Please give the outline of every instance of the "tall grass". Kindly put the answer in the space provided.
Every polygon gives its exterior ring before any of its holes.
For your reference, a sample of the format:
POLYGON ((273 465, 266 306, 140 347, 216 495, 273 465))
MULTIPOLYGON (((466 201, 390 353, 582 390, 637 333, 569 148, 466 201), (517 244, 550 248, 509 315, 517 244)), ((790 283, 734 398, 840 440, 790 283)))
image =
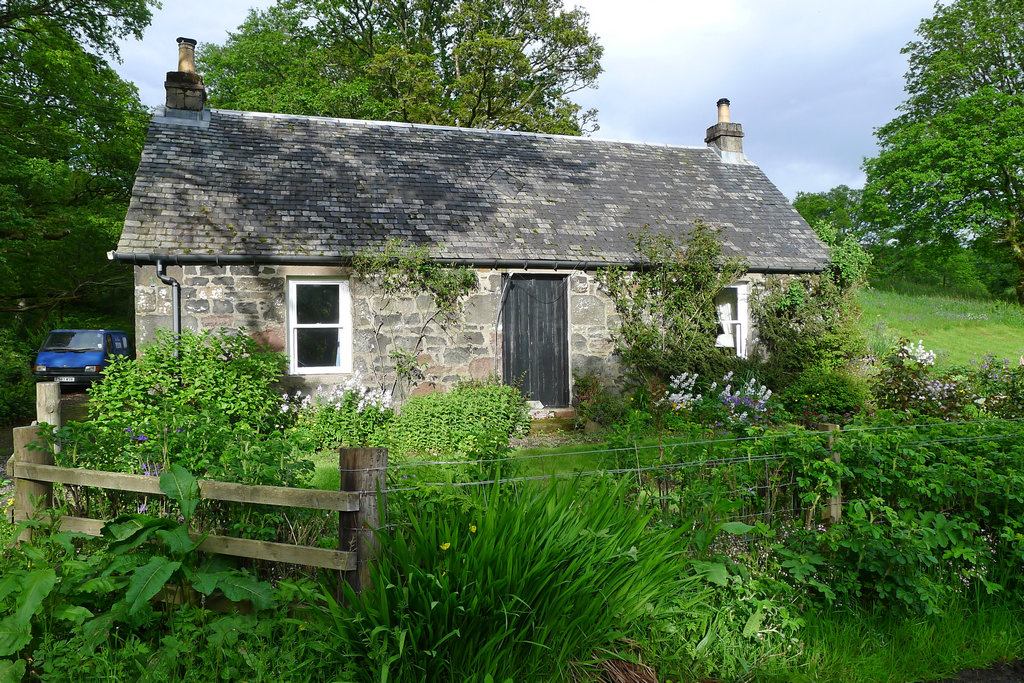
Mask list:
POLYGON ((414 681, 515 680, 552 680, 572 678, 599 660, 630 650, 626 638, 636 635, 646 622, 680 606, 686 599, 701 600, 696 578, 682 559, 678 531, 648 532, 649 515, 630 504, 628 488, 599 481, 586 484, 578 482, 479 491, 477 504, 465 510, 408 511, 409 527, 380 536, 383 548, 371 589, 355 598, 349 610, 333 605, 333 618, 317 623, 318 636, 333 639, 358 679, 414 681))
POLYGON ((801 634, 801 653, 797 658, 788 660, 769 660, 754 680, 769 682, 871 683, 933 680, 953 676, 961 670, 986 667, 993 662, 1017 660, 1024 656, 1024 596, 1000 594, 993 596, 975 594, 959 599, 941 614, 928 617, 907 617, 880 607, 873 611, 861 609, 831 609, 812 616, 801 634))
POLYGON ((1024 355, 1024 308, 1002 300, 943 294, 928 288, 908 288, 904 286, 898 290, 877 288, 862 291, 860 299, 863 310, 862 325, 867 335, 872 355, 880 358, 901 337, 914 341, 922 340, 925 346, 939 353, 938 366, 963 365, 990 354, 1000 358, 1016 359, 1024 355))

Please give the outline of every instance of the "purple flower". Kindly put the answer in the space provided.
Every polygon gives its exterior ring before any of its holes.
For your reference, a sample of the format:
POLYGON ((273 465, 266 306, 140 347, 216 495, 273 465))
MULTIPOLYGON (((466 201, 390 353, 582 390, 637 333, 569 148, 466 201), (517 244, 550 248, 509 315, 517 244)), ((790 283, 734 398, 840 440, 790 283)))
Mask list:
POLYGON ((130 427, 129 427, 125 429, 125 433, 130 433, 132 432, 132 428, 130 427))
POLYGON ((160 475, 162 468, 160 464, 155 464, 143 463, 141 469, 143 475, 148 476, 155 477, 160 475))
POLYGON ((137 441, 140 442, 144 442, 148 440, 150 438, 144 434, 141 434, 133 438, 137 441))
POLYGON ((137 507, 137 511, 139 514, 143 514, 147 512, 148 510, 148 506, 146 503, 142 503, 137 507))

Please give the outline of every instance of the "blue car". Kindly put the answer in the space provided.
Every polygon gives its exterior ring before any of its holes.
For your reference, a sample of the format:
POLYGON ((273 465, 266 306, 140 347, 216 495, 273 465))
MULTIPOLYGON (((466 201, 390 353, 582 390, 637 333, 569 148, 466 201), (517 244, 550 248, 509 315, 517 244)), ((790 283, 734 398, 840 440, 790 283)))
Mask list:
POLYGON ((56 381, 64 385, 89 385, 100 377, 102 370, 109 365, 112 359, 117 356, 130 356, 129 338, 123 331, 113 330, 65 330, 51 330, 39 351, 34 364, 34 374, 37 379, 45 381, 56 381))

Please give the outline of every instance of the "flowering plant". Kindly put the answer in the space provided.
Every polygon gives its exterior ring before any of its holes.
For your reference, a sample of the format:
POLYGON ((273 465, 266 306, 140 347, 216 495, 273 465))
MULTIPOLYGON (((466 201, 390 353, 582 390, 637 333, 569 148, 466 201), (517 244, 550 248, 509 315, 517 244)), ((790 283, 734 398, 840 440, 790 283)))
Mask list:
POLYGON ((953 378, 937 378, 932 376, 932 369, 935 365, 936 355, 934 351, 925 349, 921 340, 916 344, 902 339, 896 350, 885 357, 872 387, 876 403, 879 408, 903 411, 914 411, 920 414, 939 416, 958 416, 961 412, 961 388, 953 378))
MULTIPOLYGON (((730 370, 720 381, 725 385, 718 394, 718 398, 725 410, 727 419, 734 422, 747 423, 757 422, 766 417, 768 409, 768 401, 772 394, 772 390, 753 377, 746 382, 734 389, 733 385, 734 373, 730 370)), ((708 393, 714 393, 719 386, 719 382, 712 382, 708 393)))
POLYGON ((992 355, 987 355, 979 361, 972 361, 972 366, 964 372, 964 380, 969 384, 974 404, 991 414, 1010 419, 1024 417, 1024 354, 1019 360, 999 359, 992 355))
POLYGON ((699 377, 698 373, 692 373, 685 372, 670 378, 669 386, 670 392, 666 399, 674 406, 675 410, 690 410, 702 400, 702 394, 696 392, 696 384, 699 377))
POLYGON ((737 426, 760 422, 767 418, 772 390, 753 377, 742 383, 735 383, 734 372, 729 371, 719 381, 712 381, 706 392, 698 393, 699 374, 686 372, 671 377, 664 400, 670 403, 675 415, 696 416, 702 422, 708 424, 737 426))
POLYGON ((282 396, 279 410, 282 415, 293 415, 297 425, 309 427, 318 449, 332 449, 342 445, 350 447, 363 447, 378 443, 382 431, 393 417, 392 394, 384 389, 367 387, 358 371, 340 384, 327 387, 319 386, 310 394, 305 394, 300 390, 282 396))

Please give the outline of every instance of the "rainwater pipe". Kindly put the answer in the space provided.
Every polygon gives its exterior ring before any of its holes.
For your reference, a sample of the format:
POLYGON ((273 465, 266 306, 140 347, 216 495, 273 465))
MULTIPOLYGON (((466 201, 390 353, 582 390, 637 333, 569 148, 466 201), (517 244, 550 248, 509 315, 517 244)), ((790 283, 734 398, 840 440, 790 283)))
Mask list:
POLYGON ((177 336, 181 334, 181 322, 180 299, 181 285, 176 279, 166 274, 166 264, 161 260, 156 261, 157 276, 161 282, 172 287, 172 325, 173 333, 177 336))
POLYGON ((507 293, 515 273, 510 272, 505 279, 499 300, 499 304, 494 325, 494 340, 493 373, 498 374, 498 329, 507 293))

